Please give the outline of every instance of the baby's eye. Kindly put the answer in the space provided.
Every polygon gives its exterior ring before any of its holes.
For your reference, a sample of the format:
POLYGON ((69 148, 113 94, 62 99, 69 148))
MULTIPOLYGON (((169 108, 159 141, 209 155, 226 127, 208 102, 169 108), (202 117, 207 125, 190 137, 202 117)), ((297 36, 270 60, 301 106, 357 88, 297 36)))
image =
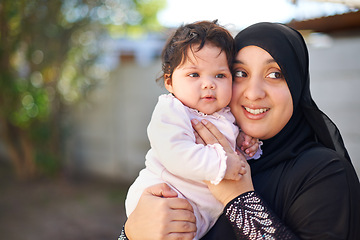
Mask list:
POLYGON ((225 76, 225 74, 218 74, 217 73, 216 78, 224 78, 225 76))
POLYGON ((235 73, 235 77, 247 77, 247 73, 243 71, 236 71, 235 73))
POLYGON ((283 74, 280 72, 273 72, 269 74, 268 73, 267 77, 275 79, 279 79, 283 78, 283 74))
POLYGON ((197 73, 191 73, 187 76, 194 77, 199 77, 199 74, 197 73))

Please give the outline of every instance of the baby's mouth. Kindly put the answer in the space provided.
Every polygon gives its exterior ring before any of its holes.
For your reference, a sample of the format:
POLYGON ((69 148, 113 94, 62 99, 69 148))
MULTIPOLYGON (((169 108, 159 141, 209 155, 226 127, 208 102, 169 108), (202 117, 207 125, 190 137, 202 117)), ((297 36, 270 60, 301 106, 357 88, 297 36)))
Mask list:
POLYGON ((215 99, 215 97, 211 95, 207 95, 201 98, 208 100, 215 99))

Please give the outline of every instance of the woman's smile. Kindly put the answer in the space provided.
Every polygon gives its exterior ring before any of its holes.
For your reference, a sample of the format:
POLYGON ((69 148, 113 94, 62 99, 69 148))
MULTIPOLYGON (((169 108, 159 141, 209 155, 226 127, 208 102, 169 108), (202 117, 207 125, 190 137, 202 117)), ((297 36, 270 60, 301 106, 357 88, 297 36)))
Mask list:
POLYGON ((257 108, 255 109, 247 107, 244 106, 244 109, 248 112, 252 114, 257 115, 267 112, 269 109, 270 108, 257 108))
POLYGON ((267 112, 271 109, 267 108, 252 108, 244 106, 243 107, 243 111, 244 117, 250 120, 260 120, 264 118, 267 114, 267 112))

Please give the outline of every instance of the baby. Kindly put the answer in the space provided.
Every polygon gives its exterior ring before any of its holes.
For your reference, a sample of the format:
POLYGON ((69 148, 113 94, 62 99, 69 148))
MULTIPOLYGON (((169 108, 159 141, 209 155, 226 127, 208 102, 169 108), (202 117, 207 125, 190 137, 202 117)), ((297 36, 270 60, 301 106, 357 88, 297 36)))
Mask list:
MULTIPOLYGON (((155 108, 148 129, 148 135, 151 147, 146 156, 146 168, 141 171, 138 177, 129 189, 125 205, 128 217, 136 206, 144 189, 152 185, 165 182, 177 192, 179 197, 185 198, 192 204, 196 218, 197 232, 195 239, 199 239, 207 233, 222 212, 224 206, 213 197, 204 181, 209 181, 213 184, 218 184, 222 179, 239 180, 241 175, 245 173, 244 165, 237 159, 229 158, 220 144, 206 145, 196 144, 191 120, 210 121, 224 134, 235 152, 236 148, 236 141, 240 129, 234 124, 235 120, 228 106, 231 99, 232 89, 232 77, 231 66, 233 61, 234 47, 234 40, 230 33, 215 22, 202 21, 179 27, 164 47, 162 55, 163 64, 162 69, 165 88, 171 93, 161 95, 155 108)), ((255 146, 256 152, 250 152, 248 158, 252 157, 256 158, 260 157, 261 151, 257 142, 252 139, 251 145, 255 146)))

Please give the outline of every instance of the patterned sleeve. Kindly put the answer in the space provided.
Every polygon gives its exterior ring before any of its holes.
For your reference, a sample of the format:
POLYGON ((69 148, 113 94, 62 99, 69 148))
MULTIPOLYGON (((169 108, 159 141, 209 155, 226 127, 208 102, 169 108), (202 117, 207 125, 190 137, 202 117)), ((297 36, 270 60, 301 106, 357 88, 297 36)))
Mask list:
POLYGON ((261 198, 253 191, 243 194, 231 201, 225 208, 224 212, 227 218, 230 222, 238 239, 276 239, 289 240, 298 239, 281 221, 278 217, 269 210, 261 198))
POLYGON ((118 240, 129 240, 126 235, 124 230, 124 226, 119 237, 118 236, 118 240))

